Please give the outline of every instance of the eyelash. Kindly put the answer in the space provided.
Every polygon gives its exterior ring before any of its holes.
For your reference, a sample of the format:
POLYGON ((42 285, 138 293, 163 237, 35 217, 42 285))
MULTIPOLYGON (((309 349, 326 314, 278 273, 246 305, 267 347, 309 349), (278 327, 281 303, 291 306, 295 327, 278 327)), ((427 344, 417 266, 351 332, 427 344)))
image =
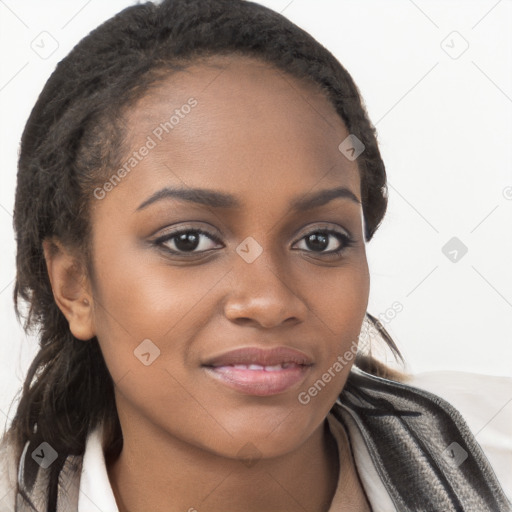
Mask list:
MULTIPOLYGON (((196 252, 178 251, 168 248, 165 244, 180 235, 187 233, 194 233, 205 236, 218 244, 222 243, 217 237, 206 231, 199 228, 182 228, 163 235, 156 239, 153 243, 160 248, 174 255, 188 255, 201 254, 209 251, 208 250, 196 252)), ((309 236, 316 233, 327 234, 335 236, 341 243, 341 248, 334 251, 322 252, 318 252, 318 254, 330 257, 338 256, 350 247, 354 246, 356 241, 350 236, 345 233, 329 228, 316 228, 303 235, 298 241, 303 240, 309 236)), ((314 253, 317 251, 305 250, 309 253, 314 253)))

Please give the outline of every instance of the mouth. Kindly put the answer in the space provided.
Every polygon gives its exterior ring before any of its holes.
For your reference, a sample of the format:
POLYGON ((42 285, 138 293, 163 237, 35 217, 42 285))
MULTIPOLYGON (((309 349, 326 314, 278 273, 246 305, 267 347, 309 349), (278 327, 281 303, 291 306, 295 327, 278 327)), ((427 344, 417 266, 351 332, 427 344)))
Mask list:
POLYGON ((264 396, 269 396, 283 393, 296 386, 305 379, 313 365, 312 359, 302 352, 286 347, 279 347, 272 349, 262 349, 255 347, 247 347, 222 354, 205 362, 202 366, 206 371, 208 375, 230 388, 247 395, 264 396))

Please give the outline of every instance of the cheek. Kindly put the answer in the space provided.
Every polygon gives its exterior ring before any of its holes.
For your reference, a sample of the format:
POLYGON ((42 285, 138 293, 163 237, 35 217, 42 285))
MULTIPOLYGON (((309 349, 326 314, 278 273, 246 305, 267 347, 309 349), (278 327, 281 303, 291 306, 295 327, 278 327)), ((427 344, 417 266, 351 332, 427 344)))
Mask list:
POLYGON ((205 272, 202 266, 171 266, 162 259, 153 255, 142 257, 140 253, 132 248, 122 248, 121 242, 110 249, 106 245, 96 253, 95 320, 96 334, 109 369, 115 382, 129 371, 139 370, 141 363, 137 355, 146 345, 158 355, 158 363, 170 368, 174 373, 187 356, 190 341, 210 318, 212 297, 224 271, 218 267, 212 272, 205 272))
POLYGON ((299 396, 299 403, 321 410, 327 413, 331 403, 335 401, 343 387, 349 372, 354 362, 361 336, 361 330, 367 308, 370 282, 366 259, 362 258, 360 260, 350 264, 332 275, 332 279, 323 283, 318 289, 314 310, 323 329, 325 342, 321 360, 311 377, 302 388, 303 400, 299 396))
POLYGON ((325 324, 326 329, 341 340, 352 339, 359 334, 361 325, 367 308, 370 283, 367 260, 363 257, 358 260, 351 261, 342 268, 330 271, 329 279, 323 279, 320 285, 312 288, 311 301, 312 306, 319 319, 325 324))
POLYGON ((219 282, 219 272, 200 272, 200 266, 192 267, 172 268, 168 265, 128 257, 129 252, 115 259, 116 264, 99 265, 97 276, 102 288, 97 294, 100 305, 97 309, 96 319, 97 335, 105 361, 115 385, 118 412, 121 419, 139 417, 147 418, 167 431, 196 444, 201 444, 206 432, 210 432, 220 447, 228 441, 226 430, 219 427, 219 423, 206 410, 204 404, 212 403, 211 396, 203 397, 198 401, 192 398, 197 394, 195 376, 188 363, 194 358, 190 356, 195 340, 211 315, 211 303, 216 298, 214 286, 219 282))

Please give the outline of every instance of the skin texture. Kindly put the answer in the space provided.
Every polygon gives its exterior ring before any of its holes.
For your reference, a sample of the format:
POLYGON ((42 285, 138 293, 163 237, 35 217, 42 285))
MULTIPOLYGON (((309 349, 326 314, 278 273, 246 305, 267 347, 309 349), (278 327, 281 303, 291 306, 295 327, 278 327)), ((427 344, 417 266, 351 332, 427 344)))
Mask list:
POLYGON ((119 459, 108 462, 108 473, 121 511, 236 510, 327 511, 335 491, 339 471, 343 475, 348 510, 368 510, 351 458, 346 455, 340 469, 335 444, 324 420, 342 389, 350 369, 349 363, 305 406, 298 401, 298 394, 310 387, 358 338, 368 302, 369 276, 363 235, 362 206, 344 197, 307 211, 291 211, 290 202, 303 194, 344 186, 361 200, 358 164, 345 158, 337 147, 350 133, 321 91, 256 60, 234 56, 210 58, 159 82, 127 112, 126 160, 151 138, 158 144, 101 199, 92 198, 92 277, 82 273, 72 252, 56 241, 54 252, 46 242, 45 249, 54 295, 75 336, 85 341, 96 335, 115 385, 117 406, 125 442, 119 459), (274 396, 251 396, 231 389, 209 376, 201 363, 226 351, 247 346, 267 348, 285 346, 304 351, 314 362, 302 382, 274 396), (138 210, 138 206, 163 187, 201 187, 235 195, 242 205, 237 208, 215 208, 167 197, 138 210), (194 253, 170 254, 169 249, 177 251, 176 237, 158 245, 155 240, 174 228, 203 229, 218 240, 202 235, 194 253), (354 242, 339 255, 324 254, 342 247, 345 242, 330 234, 324 249, 306 245, 306 236, 325 227, 350 235, 354 242), (154 130, 192 97, 198 103, 159 141, 154 130), (264 251, 251 264, 244 260, 235 249, 250 235, 264 251), (133 353, 145 338, 157 346, 161 354, 147 367, 133 353), (249 465, 243 456, 255 459, 249 465))

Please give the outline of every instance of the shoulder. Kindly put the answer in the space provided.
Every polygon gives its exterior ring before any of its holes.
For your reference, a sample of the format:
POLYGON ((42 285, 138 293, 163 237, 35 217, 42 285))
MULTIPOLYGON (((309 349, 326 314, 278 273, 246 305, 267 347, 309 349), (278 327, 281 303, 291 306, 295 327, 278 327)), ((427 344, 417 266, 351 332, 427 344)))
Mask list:
POLYGON ((502 377, 463 372, 448 371, 425 372, 413 376, 406 383, 412 386, 423 389, 443 398, 451 404, 460 412, 476 440, 483 450, 507 495, 512 499, 512 474, 509 470, 512 466, 512 377, 502 377))
POLYGON ((512 510, 489 462, 459 410, 446 400, 433 392, 412 385, 413 379, 407 383, 396 382, 370 375, 355 367, 351 372, 340 398, 332 412, 341 416, 348 415, 360 432, 378 472, 400 510, 421 508, 426 503, 434 510, 512 510))
POLYGON ((13 512, 14 510, 16 492, 18 460, 16 459, 15 446, 8 432, 0 440, 0 512, 13 512))

